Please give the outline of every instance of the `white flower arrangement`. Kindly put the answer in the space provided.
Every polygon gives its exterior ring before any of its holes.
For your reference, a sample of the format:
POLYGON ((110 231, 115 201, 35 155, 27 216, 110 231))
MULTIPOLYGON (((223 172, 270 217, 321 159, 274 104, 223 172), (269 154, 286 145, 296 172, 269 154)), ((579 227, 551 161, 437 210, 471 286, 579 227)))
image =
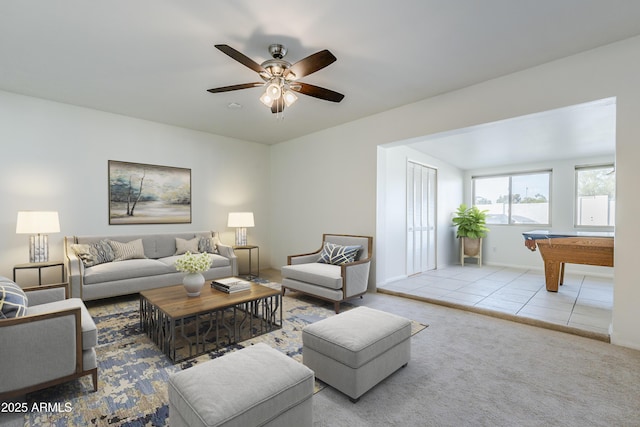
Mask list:
POLYGON ((210 268, 212 261, 208 253, 194 254, 188 251, 186 253, 175 261, 175 266, 178 271, 192 273, 201 273, 208 270, 210 268))

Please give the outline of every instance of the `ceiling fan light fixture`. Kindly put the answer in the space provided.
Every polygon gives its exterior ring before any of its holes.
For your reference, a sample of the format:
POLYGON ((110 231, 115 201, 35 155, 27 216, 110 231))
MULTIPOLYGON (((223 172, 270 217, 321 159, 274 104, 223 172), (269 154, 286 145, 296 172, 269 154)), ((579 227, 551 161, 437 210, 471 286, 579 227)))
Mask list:
POLYGON ((290 90, 285 90, 283 96, 285 104, 288 108, 290 106, 297 101, 298 97, 290 90))
POLYGON ((273 103, 274 99, 278 99, 277 98, 273 98, 267 93, 269 92, 266 92, 262 94, 262 95, 259 99, 266 107, 271 108, 271 107, 273 103))
POLYGON ((266 93, 273 99, 277 99, 282 95, 282 91, 281 84, 279 81, 276 80, 269 84, 266 90, 266 93))

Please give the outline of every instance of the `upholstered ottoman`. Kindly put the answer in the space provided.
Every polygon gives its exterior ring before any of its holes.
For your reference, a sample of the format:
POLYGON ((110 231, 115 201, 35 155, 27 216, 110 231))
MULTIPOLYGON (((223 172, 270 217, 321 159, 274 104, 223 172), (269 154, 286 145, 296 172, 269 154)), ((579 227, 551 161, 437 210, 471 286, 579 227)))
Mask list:
POLYGON ((348 396, 354 403, 367 391, 401 367, 405 366, 410 360, 411 321, 402 317, 366 307, 359 307, 306 326, 302 331, 303 347, 303 363, 314 371, 317 378, 337 389, 348 396))
POLYGON ((259 343, 171 375, 168 386, 170 423, 172 427, 179 426, 191 427, 199 426, 312 426, 312 398, 314 387, 314 374, 310 369, 263 343, 259 343))

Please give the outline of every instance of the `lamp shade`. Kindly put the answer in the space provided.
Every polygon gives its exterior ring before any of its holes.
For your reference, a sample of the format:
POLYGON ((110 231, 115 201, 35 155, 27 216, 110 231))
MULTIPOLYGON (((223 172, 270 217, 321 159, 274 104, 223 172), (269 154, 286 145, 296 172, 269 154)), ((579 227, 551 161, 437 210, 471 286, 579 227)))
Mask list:
POLYGON ((290 106, 297 101, 298 97, 290 90, 286 90, 283 95, 284 101, 287 107, 290 106))
POLYGON ((19 211, 17 217, 16 234, 38 234, 55 233, 60 232, 59 217, 57 211, 19 211))
POLYGON ((254 217, 253 212, 231 212, 228 216, 228 227, 254 227, 254 217))

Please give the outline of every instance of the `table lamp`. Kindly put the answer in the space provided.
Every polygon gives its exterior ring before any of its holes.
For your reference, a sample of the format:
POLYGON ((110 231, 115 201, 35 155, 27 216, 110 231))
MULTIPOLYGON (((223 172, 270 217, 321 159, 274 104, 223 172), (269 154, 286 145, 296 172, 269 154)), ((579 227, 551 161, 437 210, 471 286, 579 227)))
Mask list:
POLYGON ((48 237, 46 233, 55 233, 60 232, 59 217, 57 211, 18 211, 17 218, 16 234, 31 234, 29 248, 29 262, 33 263, 48 262, 49 253, 48 250, 48 237))
POLYGON ((247 246, 247 234, 246 227, 254 227, 254 219, 253 212, 231 212, 228 216, 228 227, 236 227, 236 246, 247 246))

